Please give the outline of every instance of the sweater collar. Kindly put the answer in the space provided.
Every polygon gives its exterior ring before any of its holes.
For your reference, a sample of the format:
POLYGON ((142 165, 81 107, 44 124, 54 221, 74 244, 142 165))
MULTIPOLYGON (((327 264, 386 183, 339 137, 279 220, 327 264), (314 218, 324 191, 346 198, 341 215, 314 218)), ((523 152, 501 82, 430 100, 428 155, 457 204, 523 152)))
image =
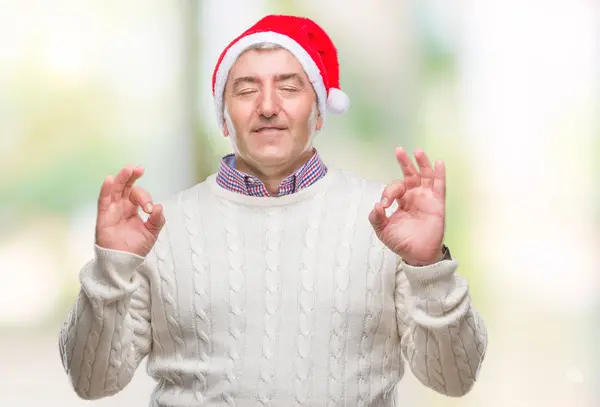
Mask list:
MULTIPOLYGON (((233 153, 222 157, 216 179, 218 185, 227 190, 249 196, 260 197, 268 197, 270 196, 263 182, 256 177, 245 173, 236 169, 235 156, 233 153)), ((289 195, 298 192, 298 191, 311 185, 323 177, 327 172, 327 168, 315 148, 313 155, 299 169, 289 176, 284 179, 279 186, 277 196, 289 195)))

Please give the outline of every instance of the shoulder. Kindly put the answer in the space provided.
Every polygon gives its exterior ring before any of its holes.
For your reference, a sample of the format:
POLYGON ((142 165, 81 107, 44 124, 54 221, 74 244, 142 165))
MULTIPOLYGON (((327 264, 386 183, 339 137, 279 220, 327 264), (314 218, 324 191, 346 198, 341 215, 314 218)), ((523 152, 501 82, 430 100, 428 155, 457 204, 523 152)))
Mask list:
POLYGON ((197 210, 204 205, 209 197, 208 184, 208 178, 203 181, 195 184, 187 188, 168 194, 156 201, 162 205, 167 223, 174 223, 174 221, 187 213, 197 210))
POLYGON ((337 181, 334 188, 337 188, 341 193, 348 194, 360 193, 361 195, 370 197, 371 196, 378 198, 381 194, 386 185, 381 181, 365 177, 353 171, 335 168, 330 171, 335 172, 337 181))

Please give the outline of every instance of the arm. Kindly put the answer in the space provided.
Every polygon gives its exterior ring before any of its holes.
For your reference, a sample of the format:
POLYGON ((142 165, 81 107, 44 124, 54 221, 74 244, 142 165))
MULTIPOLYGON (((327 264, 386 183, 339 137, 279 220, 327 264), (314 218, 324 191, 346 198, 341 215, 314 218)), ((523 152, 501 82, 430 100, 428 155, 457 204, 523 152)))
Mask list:
POLYGON ((421 383, 441 394, 454 397, 463 396, 471 390, 477 378, 487 348, 487 331, 482 318, 472 305, 466 280, 456 273, 458 262, 454 259, 446 259, 428 266, 422 267, 412 267, 400 261, 396 279, 395 304, 402 349, 411 370, 421 383))
POLYGON ((144 258, 127 252, 105 249, 95 245, 95 258, 82 269, 80 274, 81 290, 65 324, 60 333, 60 352, 64 368, 70 378, 73 388, 80 397, 88 400, 97 399, 113 395, 120 391, 130 382, 137 367, 149 351, 151 343, 150 305, 149 282, 144 265, 144 258))
POLYGON ((487 331, 482 319, 471 303, 467 281, 457 274, 458 263, 446 252, 447 257, 440 260, 444 240, 446 203, 446 177, 445 164, 438 159, 433 167, 426 154, 420 149, 415 150, 418 170, 403 148, 396 148, 396 158, 401 166, 404 177, 403 181, 396 181, 384 188, 381 199, 368 216, 378 238, 399 257, 396 277, 395 304, 402 349, 412 371, 421 382, 441 394, 458 397, 469 392, 477 378, 487 345, 487 331))

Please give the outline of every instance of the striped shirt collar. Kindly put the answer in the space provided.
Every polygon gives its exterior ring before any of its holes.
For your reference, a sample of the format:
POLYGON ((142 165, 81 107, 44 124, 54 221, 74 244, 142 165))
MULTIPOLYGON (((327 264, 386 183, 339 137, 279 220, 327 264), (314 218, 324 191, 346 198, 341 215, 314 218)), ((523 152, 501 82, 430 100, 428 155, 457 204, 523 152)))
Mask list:
MULTIPOLYGON (((222 157, 216 180, 217 184, 228 190, 250 196, 259 197, 269 197, 270 195, 262 181, 256 177, 242 172, 235 168, 235 154, 230 154, 222 157)), ((324 176, 327 172, 327 168, 321 159, 315 148, 312 157, 296 171, 281 182, 276 196, 280 196, 292 194, 311 185, 324 176)))

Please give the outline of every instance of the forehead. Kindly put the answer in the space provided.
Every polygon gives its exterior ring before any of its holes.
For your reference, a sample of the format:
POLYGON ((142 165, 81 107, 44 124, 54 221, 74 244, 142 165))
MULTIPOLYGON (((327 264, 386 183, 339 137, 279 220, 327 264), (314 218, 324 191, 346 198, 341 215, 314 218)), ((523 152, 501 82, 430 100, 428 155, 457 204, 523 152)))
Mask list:
POLYGON ((287 50, 281 48, 279 49, 251 49, 243 53, 236 61, 232 67, 229 74, 230 78, 234 78, 242 76, 250 76, 258 78, 269 78, 277 75, 294 73, 307 78, 305 73, 300 63, 294 55, 287 50))

